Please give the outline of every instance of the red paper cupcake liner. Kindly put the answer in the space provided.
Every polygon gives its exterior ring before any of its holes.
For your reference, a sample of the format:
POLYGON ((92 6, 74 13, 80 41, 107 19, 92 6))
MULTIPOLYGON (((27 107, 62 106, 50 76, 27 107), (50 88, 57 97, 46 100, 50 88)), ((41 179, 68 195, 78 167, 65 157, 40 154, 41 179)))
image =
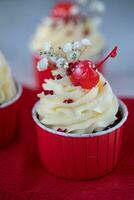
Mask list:
MULTIPOLYGON (((35 53, 33 53, 32 56, 32 61, 33 69, 35 80, 35 85, 36 89, 38 89, 42 88, 42 84, 44 81, 44 79, 46 79, 50 77, 51 77, 51 70, 49 69, 45 71, 41 71, 41 72, 37 70, 37 64, 41 58, 39 54, 35 53)), ((94 59, 95 61, 96 59, 96 64, 100 62, 98 61, 101 61, 102 56, 103 58, 104 51, 100 52, 100 54, 96 55, 94 59)), ((104 73, 104 64, 100 65, 102 66, 99 66, 98 70, 102 73, 104 73)))
POLYGON ((17 123, 19 111, 20 103, 20 98, 22 93, 22 89, 21 85, 17 84, 18 92, 16 96, 11 100, 8 102, 1 105, 0 106, 0 147, 3 147, 9 143, 15 134, 16 132, 17 123))
POLYGON ((73 134, 61 133, 50 129, 41 124, 37 118, 36 113, 36 109, 37 103, 33 109, 33 118, 35 122, 37 131, 38 140, 40 155, 42 162, 47 170, 55 175, 69 179, 76 180, 83 180, 95 178, 102 176, 110 172, 116 167, 118 160, 120 152, 122 140, 123 125, 127 118, 128 113, 126 107, 123 102, 120 102, 120 108, 122 115, 122 120, 114 127, 105 131, 100 132, 92 134, 73 134))

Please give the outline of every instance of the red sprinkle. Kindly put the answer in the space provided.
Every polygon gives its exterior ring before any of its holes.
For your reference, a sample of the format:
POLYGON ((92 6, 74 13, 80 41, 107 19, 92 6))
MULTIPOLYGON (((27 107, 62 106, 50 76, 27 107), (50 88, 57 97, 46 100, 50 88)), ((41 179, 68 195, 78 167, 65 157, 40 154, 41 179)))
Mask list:
POLYGON ((47 95, 53 95, 54 93, 54 91, 52 90, 44 90, 44 94, 47 95))
POLYGON ((66 72, 69 77, 72 73, 72 71, 69 67, 66 71, 66 72))
POLYGON ((68 129, 63 129, 59 128, 56 130, 60 132, 65 132, 66 134, 67 130, 68 129))
POLYGON ((103 84, 104 87, 107 83, 106 82, 103 84))
POLYGON ((74 70, 75 68, 74 64, 73 66, 72 63, 70 63, 70 64, 66 71, 67 76, 70 76, 74 70))
POLYGON ((54 77, 58 80, 64 78, 59 74, 54 77))
POLYGON ((69 104, 75 102, 71 99, 66 99, 62 102, 65 103, 69 104))

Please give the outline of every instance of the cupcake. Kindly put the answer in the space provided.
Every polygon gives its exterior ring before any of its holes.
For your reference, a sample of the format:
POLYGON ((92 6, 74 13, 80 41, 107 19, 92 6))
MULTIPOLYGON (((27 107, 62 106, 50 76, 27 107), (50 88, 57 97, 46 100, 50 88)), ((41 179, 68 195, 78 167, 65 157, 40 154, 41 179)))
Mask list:
POLYGON ((115 96, 109 83, 97 69, 99 65, 103 64, 109 57, 116 57, 117 47, 114 48, 105 59, 103 59, 97 66, 92 60, 84 60, 80 58, 81 54, 91 45, 89 39, 83 39, 81 42, 66 44, 58 49, 61 49, 58 55, 55 50, 48 42, 46 46, 47 51, 43 54, 41 59, 37 66, 38 70, 46 70, 49 66, 49 61, 53 60, 55 62, 55 66, 51 71, 53 77, 46 79, 42 86, 43 90, 42 93, 38 94, 39 100, 35 105, 33 109, 33 116, 36 126, 41 160, 48 171, 58 176, 76 180, 81 180, 94 178, 102 176, 108 173, 114 169, 117 163, 119 156, 121 145, 123 125, 127 118, 127 109, 123 102, 121 101, 115 96))
POLYGON ((9 67, 2 53, 0 53, 0 147, 2 147, 6 145, 12 139, 15 134, 17 122, 19 105, 20 101, 20 97, 22 92, 21 86, 14 81, 9 67))
MULTIPOLYGON (((95 61, 96 63, 99 62, 102 57, 104 49, 105 49, 105 42, 103 37, 101 33, 100 32, 99 28, 95 22, 95 17, 87 15, 86 15, 80 10, 80 6, 77 4, 72 3, 68 2, 60 2, 55 5, 51 12, 49 17, 46 17, 37 29, 32 39, 31 45, 30 46, 33 58, 33 65, 35 70, 35 68, 37 63, 40 59, 40 55, 37 53, 44 48, 44 42, 49 41, 55 48, 57 45, 61 46, 65 43, 74 41, 78 41, 85 37, 90 39, 92 43, 92 48, 89 46, 85 52, 83 53, 82 58, 85 59, 89 58, 95 61)), ((43 83, 43 79, 42 78, 47 74, 40 73, 36 71, 37 85, 39 86, 43 83)), ((99 70, 102 71, 102 66, 100 66, 99 70)), ((94 7, 92 6, 92 9, 96 8, 94 7)))

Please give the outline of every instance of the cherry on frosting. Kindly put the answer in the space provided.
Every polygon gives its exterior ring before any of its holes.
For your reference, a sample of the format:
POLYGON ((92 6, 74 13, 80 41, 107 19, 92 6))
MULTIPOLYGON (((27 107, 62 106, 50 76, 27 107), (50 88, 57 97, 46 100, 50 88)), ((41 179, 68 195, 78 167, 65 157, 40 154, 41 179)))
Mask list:
POLYGON ((71 9, 77 4, 75 4, 71 2, 60 2, 58 3, 54 6, 54 7, 52 11, 52 17, 57 18, 67 19, 67 18, 71 17, 71 9))
POLYGON ((67 70, 67 75, 70 76, 70 80, 72 81, 73 85, 78 86, 80 86, 85 89, 91 89, 96 86, 99 81, 99 73, 95 70, 104 63, 110 57, 115 58, 117 54, 117 46, 115 46, 113 50, 99 63, 96 66, 92 61, 88 60, 78 61, 69 64, 69 68, 67 70))
POLYGON ((73 84, 73 85, 78 86, 80 86, 85 89, 91 89, 96 86, 99 81, 99 75, 95 68, 94 63, 89 60, 84 60, 82 61, 78 61, 74 63, 70 64, 70 78, 73 84))

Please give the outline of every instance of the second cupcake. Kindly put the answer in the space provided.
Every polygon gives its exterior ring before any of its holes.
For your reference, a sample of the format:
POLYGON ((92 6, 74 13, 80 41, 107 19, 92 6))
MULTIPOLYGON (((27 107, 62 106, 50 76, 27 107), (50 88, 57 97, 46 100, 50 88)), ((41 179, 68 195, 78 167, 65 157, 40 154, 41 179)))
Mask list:
POLYGON ((22 87, 17 83, 13 80, 10 69, 2 53, 0 53, 0 147, 2 147, 8 144, 16 133, 17 122, 19 115, 20 102, 22 91, 22 87))
MULTIPOLYGON (((51 12, 49 17, 45 18, 36 31, 35 35, 33 37, 31 44, 31 50, 33 58, 34 72, 36 67, 37 63, 40 59, 40 55, 37 53, 44 48, 44 44, 47 40, 48 41, 55 47, 59 45, 59 46, 63 46, 64 43, 75 41, 78 41, 85 37, 90 39, 92 43, 92 48, 89 46, 85 52, 83 53, 82 58, 85 59, 89 58, 93 60, 97 63, 102 57, 105 46, 104 38, 103 37, 98 28, 94 22, 92 18, 87 15, 86 15, 80 10, 80 6, 77 4, 72 3, 68 2, 60 2, 55 5, 51 12)), ((38 89, 43 82, 43 77, 48 75, 47 73, 39 72, 36 71, 35 73, 38 89)), ((99 68, 99 71, 102 71, 102 64, 99 68)))

